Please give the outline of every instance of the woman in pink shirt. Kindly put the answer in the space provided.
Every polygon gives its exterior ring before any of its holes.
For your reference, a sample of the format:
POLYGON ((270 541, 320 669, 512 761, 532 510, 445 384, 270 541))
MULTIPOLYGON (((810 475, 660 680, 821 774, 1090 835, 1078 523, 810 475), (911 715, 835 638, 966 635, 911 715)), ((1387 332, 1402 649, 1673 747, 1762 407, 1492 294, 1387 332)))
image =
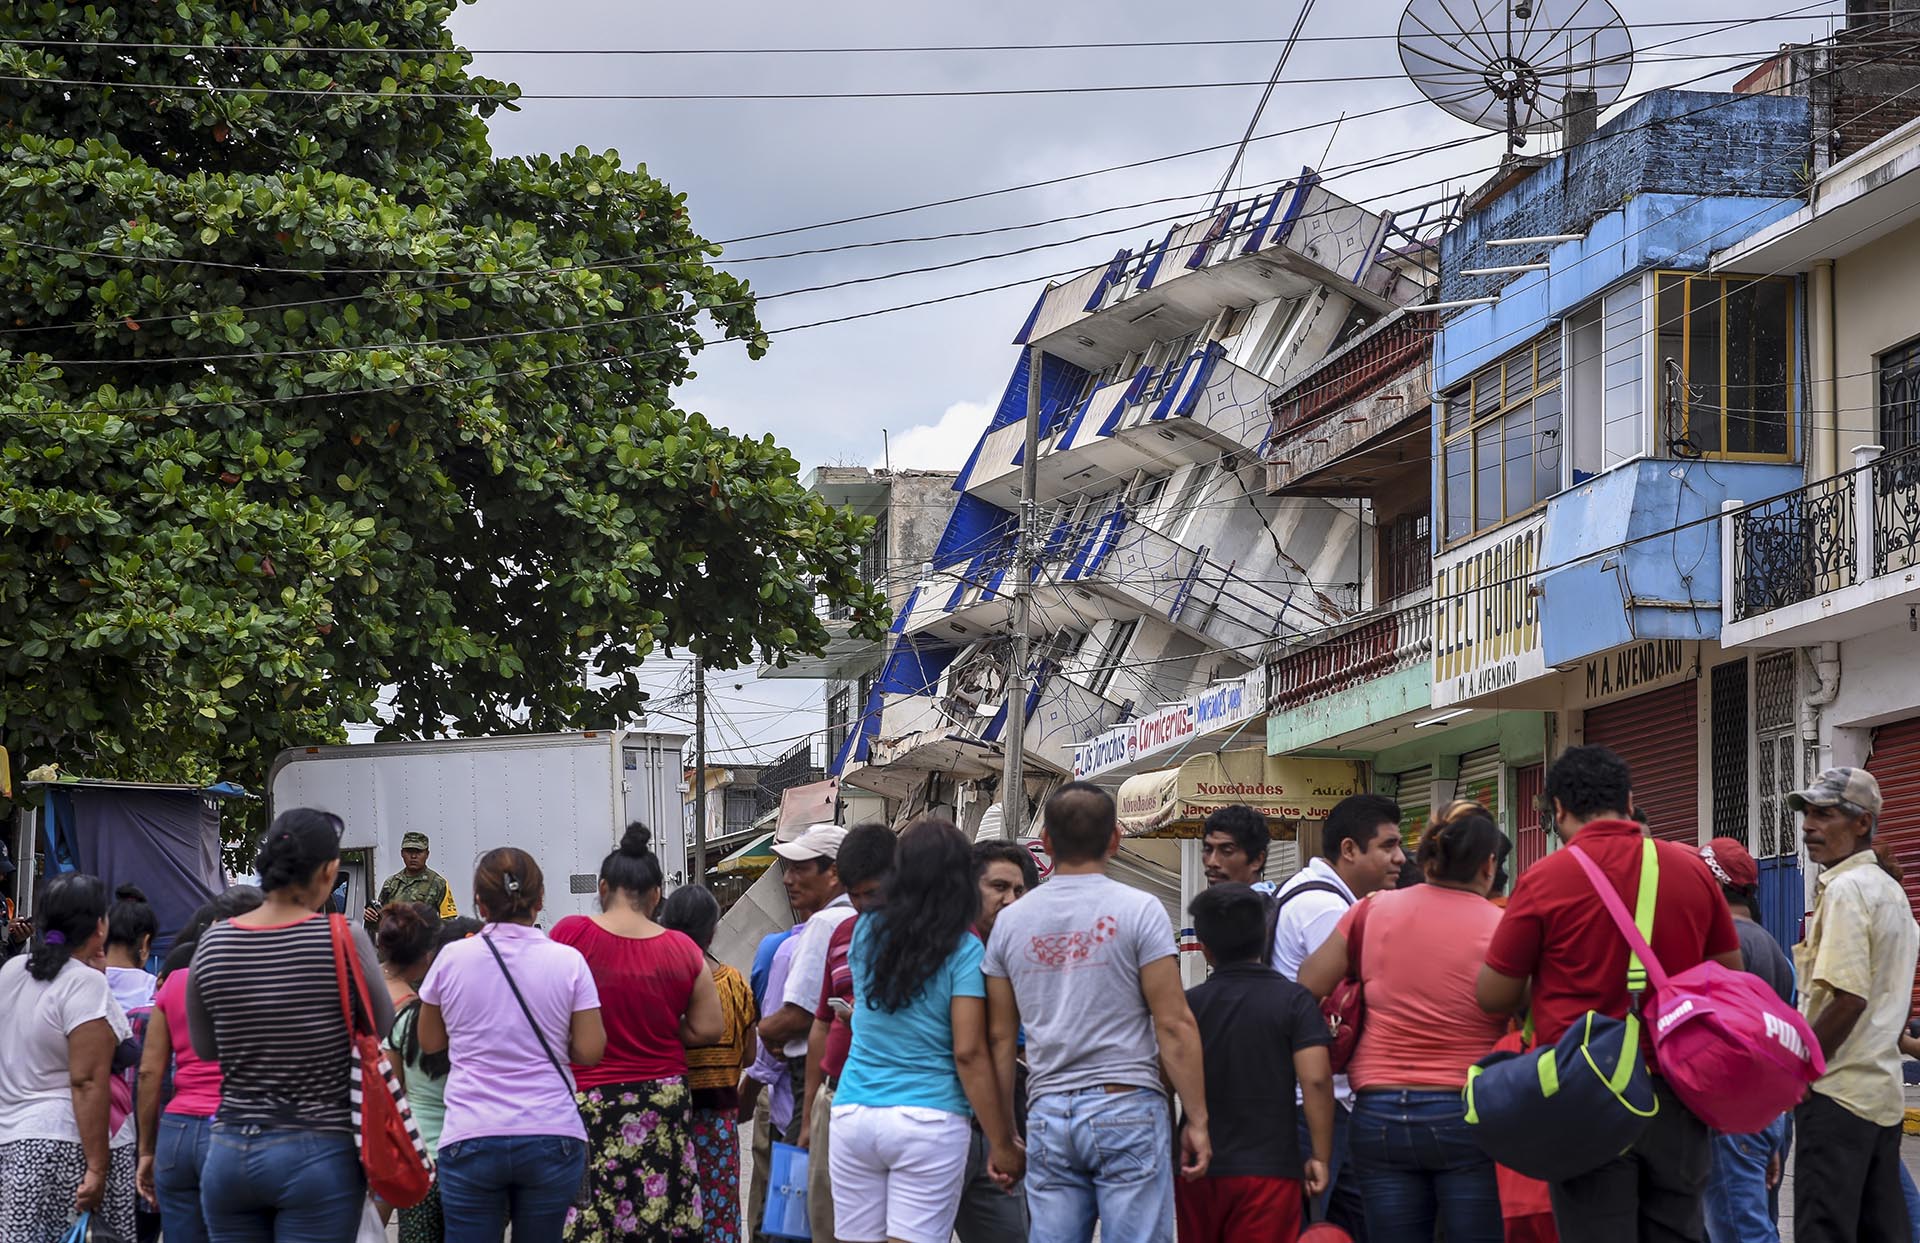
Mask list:
POLYGON ((176 940, 161 969, 145 1036, 136 1106, 138 1137, 137 1192, 158 1209, 166 1243, 206 1243, 209 1236, 201 1207, 200 1186, 212 1121, 222 1099, 219 1063, 199 1058, 191 1046, 186 1002, 190 962, 200 935, 215 923, 258 908, 265 899, 261 890, 249 884, 231 887, 196 912, 176 940), (161 1112, 161 1095, 170 1061, 174 1067, 173 1094, 161 1112))
POLYGON ((1356 919, 1365 911, 1358 947, 1366 1014, 1348 1074, 1356 1094, 1350 1124, 1352 1161, 1364 1198, 1368 1234, 1376 1239, 1433 1239, 1438 1222, 1448 1243, 1501 1243, 1503 1226, 1493 1165, 1467 1133, 1462 1093, 1469 1067, 1489 1052, 1506 1023, 1480 1010, 1474 985, 1501 913, 1487 898, 1503 882, 1499 875, 1511 844, 1482 805, 1461 800, 1444 809, 1422 836, 1417 857, 1428 883, 1376 894, 1348 911, 1329 940, 1303 964, 1298 981, 1323 999, 1347 973, 1356 919))

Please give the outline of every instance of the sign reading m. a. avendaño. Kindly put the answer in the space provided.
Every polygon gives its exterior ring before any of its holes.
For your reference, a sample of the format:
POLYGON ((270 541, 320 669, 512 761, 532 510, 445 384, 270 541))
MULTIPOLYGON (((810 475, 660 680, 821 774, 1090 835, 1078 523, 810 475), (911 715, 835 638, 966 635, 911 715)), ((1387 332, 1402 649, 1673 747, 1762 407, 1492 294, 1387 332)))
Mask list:
POLYGON ((1446 553, 1436 560, 1433 585, 1434 661, 1433 706, 1444 707, 1470 701, 1546 675, 1538 597, 1534 591, 1544 543, 1545 513, 1446 553))

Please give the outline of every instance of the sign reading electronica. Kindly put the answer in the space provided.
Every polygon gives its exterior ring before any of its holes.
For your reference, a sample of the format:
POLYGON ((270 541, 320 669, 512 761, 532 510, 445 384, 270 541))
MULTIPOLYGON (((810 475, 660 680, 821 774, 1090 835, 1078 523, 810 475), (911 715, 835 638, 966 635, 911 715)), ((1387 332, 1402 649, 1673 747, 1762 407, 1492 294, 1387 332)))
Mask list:
POLYGON ((1238 724, 1264 710, 1264 670, 1257 670, 1243 679, 1217 684, 1188 699, 1161 706, 1149 714, 1109 730, 1081 744, 1074 752, 1073 768, 1075 779, 1085 779, 1160 752, 1174 749, 1196 737, 1238 724))
POLYGON ((1545 515, 1540 514, 1491 538, 1445 554, 1435 562, 1433 589, 1434 644, 1433 707, 1443 707, 1473 700, 1546 674, 1536 581, 1542 562, 1545 515))

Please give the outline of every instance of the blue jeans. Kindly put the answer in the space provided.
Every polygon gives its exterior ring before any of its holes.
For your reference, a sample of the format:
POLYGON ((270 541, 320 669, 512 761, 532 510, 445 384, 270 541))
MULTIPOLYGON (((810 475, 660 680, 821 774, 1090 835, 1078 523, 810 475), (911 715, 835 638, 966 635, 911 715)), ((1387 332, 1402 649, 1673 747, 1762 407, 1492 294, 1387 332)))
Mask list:
POLYGON ((1711 1147, 1712 1163, 1703 1203, 1706 1234, 1710 1243, 1779 1243, 1777 1190, 1767 1188, 1769 1162, 1776 1157, 1784 1161, 1791 1141, 1791 1113, 1786 1113, 1761 1132, 1737 1135, 1713 1134, 1711 1147))
POLYGON ((1916 1188, 1915 1180, 1903 1161, 1899 1166, 1903 1185, 1903 1194, 1907 1205, 1912 1236, 1914 1243, 1920 1243, 1920 1189, 1916 1188))
POLYGON ((291 1128, 215 1122, 211 1127, 201 1179, 201 1207, 212 1243, 353 1243, 359 1226, 366 1186, 353 1136, 291 1128))
POLYGON ((1173 1168, 1176 1163, 1169 1106, 1163 1095, 1149 1089, 1110 1094, 1097 1090, 1046 1094, 1031 1101, 1028 1114, 1026 1193, 1031 1222, 1028 1243, 1090 1243, 1097 1219, 1104 1243, 1172 1243, 1174 1236, 1173 1168))
POLYGON ((210 1118, 168 1113, 161 1116, 155 1142, 154 1176, 155 1190, 166 1243, 206 1243, 209 1237, 201 1205, 202 1172, 207 1156, 212 1122, 210 1118))
POLYGON ((586 1143, 581 1139, 552 1135, 479 1137, 439 1147, 438 1169, 447 1243, 502 1243, 510 1219, 516 1243, 559 1243, 567 1214, 580 1191, 586 1163, 586 1143))
POLYGON ((1381 1240, 1431 1240, 1437 1222, 1447 1243, 1501 1243, 1504 1229, 1494 1167, 1469 1134, 1459 1091, 1362 1091, 1357 1097, 1351 1121, 1351 1156, 1364 1198, 1368 1235, 1381 1240))

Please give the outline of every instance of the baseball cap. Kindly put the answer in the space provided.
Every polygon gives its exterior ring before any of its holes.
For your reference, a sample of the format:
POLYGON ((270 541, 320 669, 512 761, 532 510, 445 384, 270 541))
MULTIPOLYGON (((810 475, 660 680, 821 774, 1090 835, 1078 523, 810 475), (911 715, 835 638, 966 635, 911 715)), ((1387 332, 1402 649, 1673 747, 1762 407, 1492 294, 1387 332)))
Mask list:
POLYGON ((804 861, 819 858, 835 859, 846 834, 845 828, 832 824, 817 824, 807 828, 794 842, 776 843, 771 849, 781 858, 792 861, 804 861))
POLYGON ((426 834, 416 831, 411 831, 404 834, 401 840, 401 849, 430 849, 429 839, 426 834))
POLYGON ((1721 885, 1744 889, 1755 885, 1759 882, 1757 865, 1746 847, 1734 838, 1722 836, 1713 839, 1699 850, 1700 855, 1721 885))
POLYGON ((1807 789, 1788 794, 1787 801, 1794 811, 1804 811, 1808 806, 1827 807, 1843 802, 1849 803, 1876 817, 1881 813, 1883 804, 1879 783, 1871 773, 1859 768, 1831 768, 1820 773, 1807 789))

